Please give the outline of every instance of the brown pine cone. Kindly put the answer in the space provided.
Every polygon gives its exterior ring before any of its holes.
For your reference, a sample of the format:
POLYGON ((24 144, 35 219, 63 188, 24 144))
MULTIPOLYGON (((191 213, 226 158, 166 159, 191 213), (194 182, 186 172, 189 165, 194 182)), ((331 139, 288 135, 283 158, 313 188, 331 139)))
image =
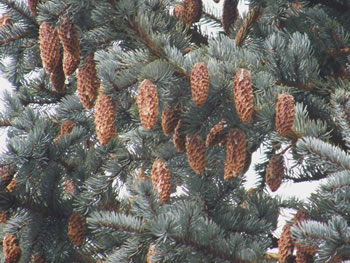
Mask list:
POLYGON ((150 80, 146 79, 142 81, 138 88, 137 104, 139 109, 139 112, 140 120, 143 126, 146 130, 150 130, 154 127, 157 122, 158 116, 158 98, 157 87, 150 80))
POLYGON ((53 27, 53 26, 47 23, 43 23, 40 27, 39 32, 39 40, 41 56, 44 68, 45 68, 46 72, 50 73, 54 72, 54 71, 58 65, 60 60, 60 52, 59 48, 58 35, 56 31, 53 27))
POLYGON ((221 22, 224 30, 227 35, 230 35, 230 29, 234 22, 238 19, 239 15, 239 12, 237 7, 238 5, 238 0, 225 0, 223 6, 223 10, 221 22))
POLYGON ((77 30, 72 22, 69 17, 65 16, 60 24, 59 29, 59 38, 63 47, 63 49, 65 53, 69 53, 73 56, 76 57, 80 57, 80 42, 78 36, 77 30))
POLYGON ((115 103, 113 103, 110 97, 100 92, 96 102, 94 118, 95 118, 95 128, 97 137, 99 141, 102 145, 106 145, 116 134, 115 119, 115 103))
POLYGON ((62 137, 66 135, 70 135, 70 134, 75 126, 76 124, 73 122, 69 120, 64 120, 61 124, 61 128, 60 135, 55 139, 55 143, 56 142, 62 138, 62 137))
POLYGON ((74 246, 80 247, 82 246, 85 238, 85 219, 83 215, 75 212, 73 212, 70 217, 68 223, 68 236, 74 246))
POLYGON ((276 107, 276 115, 275 124, 276 130, 280 136, 284 137, 289 134, 288 133, 292 131, 292 128, 294 120, 294 101, 293 96, 287 93, 284 93, 279 95, 277 100, 276 107))
POLYGON ((184 10, 184 5, 182 4, 176 4, 174 8, 174 15, 178 20, 183 21, 184 17, 185 9, 184 10))
POLYGON ((86 57, 84 61, 84 65, 79 67, 77 74, 77 84, 78 96, 81 103, 85 109, 91 109, 96 99, 98 94, 98 90, 100 83, 97 74, 96 68, 96 64, 92 53, 86 57))
POLYGON ((286 224, 283 226, 282 233, 278 242, 278 252, 279 258, 281 262, 285 262, 288 256, 292 254, 293 254, 294 247, 293 238, 292 240, 291 226, 290 224, 286 224))
POLYGON ((18 263, 21 257, 21 250, 17 243, 17 239, 15 235, 11 234, 6 234, 3 241, 3 254, 5 261, 5 263, 18 263))
POLYGON ((73 74, 78 67, 80 62, 80 57, 78 57, 74 55, 71 53, 64 52, 63 59, 63 69, 65 76, 69 76, 73 74))
POLYGON ((186 145, 185 143, 187 153, 188 161, 188 162, 190 166, 196 174, 200 174, 204 172, 206 162, 205 149, 204 145, 201 139, 198 135, 188 135, 186 138, 186 145))
POLYGON ((180 133, 180 129, 182 124, 182 120, 179 120, 174 130, 173 141, 173 143, 178 152, 184 152, 185 150, 185 136, 180 133))
POLYGON ((240 69, 236 72, 233 83, 234 95, 234 99, 236 111, 242 122, 247 123, 249 122, 253 114, 254 108, 254 101, 253 94, 252 83, 249 71, 245 69, 240 69))
POLYGON ((163 204, 167 202, 170 198, 171 188, 171 179, 169 170, 166 164, 161 159, 157 158, 154 162, 152 166, 151 175, 152 173, 152 180, 153 188, 155 193, 159 193, 159 196, 161 204, 163 204))
POLYGON ((189 27, 194 23, 199 21, 200 19, 201 18, 203 5, 202 4, 202 0, 185 0, 184 3, 184 24, 189 27))
POLYGON ((29 9, 33 15, 33 16, 37 16, 37 6, 40 1, 41 0, 28 0, 28 5, 29 9))
POLYGON ((225 127, 227 127, 226 122, 223 120, 221 120, 218 124, 214 125, 214 126, 210 131, 206 138, 205 145, 207 147, 209 147, 219 143, 224 139, 224 136, 222 134, 225 127))
POLYGON ((179 108, 171 109, 165 108, 162 113, 161 118, 161 123, 162 129, 164 134, 168 136, 173 132, 178 123, 180 114, 180 110, 179 108))
POLYGON ((64 91, 65 85, 65 75, 63 69, 62 61, 60 60, 57 66, 54 70, 50 75, 50 79, 53 90, 54 90, 59 93, 61 93, 64 91))
POLYGON ((265 177, 266 184, 268 185, 272 192, 274 192, 279 188, 282 183, 282 181, 284 174, 284 163, 283 156, 279 155, 273 155, 270 160, 266 168, 265 177))
POLYGON ((230 131, 226 138, 226 156, 224 170, 224 180, 230 180, 239 175, 243 170, 246 164, 246 140, 245 135, 243 131, 237 128, 230 131))
POLYGON ((204 105, 208 96, 209 86, 209 73, 207 67, 204 63, 196 63, 193 67, 191 74, 191 89, 192 97, 194 102, 197 106, 201 106, 204 105))

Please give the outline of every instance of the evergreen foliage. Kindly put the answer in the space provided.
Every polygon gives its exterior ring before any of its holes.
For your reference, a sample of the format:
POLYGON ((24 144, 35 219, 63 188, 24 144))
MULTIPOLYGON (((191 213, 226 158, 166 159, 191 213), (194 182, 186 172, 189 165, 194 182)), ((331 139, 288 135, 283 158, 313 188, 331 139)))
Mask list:
POLYGON ((221 0, 227 10, 221 13, 200 0, 83 0, 0 0, 4 12, 0 22, 0 71, 12 86, 13 92, 2 94, 5 108, 0 114, 0 128, 6 130, 7 139, 5 149, 0 155, 0 211, 8 216, 1 229, 0 237, 7 241, 3 256, 5 262, 275 262, 283 258, 292 262, 341 262, 350 259, 350 166, 349 162, 350 132, 350 22, 350 1, 346 0, 258 0, 249 1, 249 11, 242 16, 237 16, 237 0, 221 0), (283 181, 302 182, 325 179, 319 189, 305 202, 293 199, 285 200, 270 195, 265 182, 265 172, 271 158, 277 155, 293 164, 283 167, 283 181), (281 209, 286 207, 304 211, 307 216, 289 223, 293 242, 287 246, 273 236, 281 209), (254 165, 259 181, 255 189, 244 189, 245 175, 252 162, 251 157, 258 149, 263 151, 264 158, 254 165), (284 93, 288 103, 276 101, 284 93), (276 132, 276 118, 284 133, 276 132), (56 63, 47 72, 47 61, 56 63), (270 253, 270 248, 279 248, 277 255, 270 253), (50 25, 56 32, 44 31, 50 25), (295 245, 297 252, 288 251, 295 245))

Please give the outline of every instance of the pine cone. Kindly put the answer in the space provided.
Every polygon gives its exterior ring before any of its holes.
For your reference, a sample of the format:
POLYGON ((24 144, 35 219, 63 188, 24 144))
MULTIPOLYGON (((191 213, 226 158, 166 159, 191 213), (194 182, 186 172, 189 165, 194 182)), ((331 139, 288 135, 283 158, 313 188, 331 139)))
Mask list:
POLYGON ((176 4, 174 8, 174 15, 178 20, 183 21, 184 17, 185 9, 184 10, 184 5, 180 4, 176 4))
POLYGON ((7 187, 10 183, 12 180, 15 173, 8 170, 9 169, 5 167, 1 167, 3 168, 0 168, 0 174, 2 182, 2 185, 5 187, 7 187))
POLYGON ((4 212, 0 212, 0 223, 6 223, 7 221, 7 212, 3 211, 4 212))
POLYGON ((229 132, 226 138, 226 155, 224 171, 224 180, 230 180, 235 177, 239 175, 243 170, 245 166, 246 162, 246 140, 245 135, 242 130, 236 128, 229 132))
POLYGON ((74 246, 80 247, 82 246, 85 238, 85 220, 84 216, 78 213, 73 212, 70 217, 68 223, 68 236, 74 246))
POLYGON ((254 109, 254 101, 253 94, 252 83, 249 71, 245 69, 240 69, 236 72, 233 83, 234 93, 234 100, 236 108, 236 111, 242 122, 247 123, 249 122, 252 116, 254 109))
POLYGON ((68 53, 72 55, 73 57, 78 58, 80 57, 80 44, 76 28, 72 22, 69 17, 65 16, 59 27, 59 38, 61 42, 63 47, 64 53, 68 53))
POLYGON ((4 238, 3 243, 3 255, 5 259, 5 263, 18 263, 21 257, 21 250, 19 246, 17 244, 17 239, 15 235, 11 234, 7 234, 4 238))
POLYGON ((198 106, 200 106, 204 105, 208 96, 209 86, 209 73, 207 68, 205 64, 203 63, 196 63, 193 68, 191 74, 191 90, 192 96, 194 103, 198 106))
POLYGON ((33 16, 37 16, 37 6, 40 1, 41 0, 28 0, 28 5, 29 9, 33 15, 33 16))
POLYGON ((238 5, 238 0, 225 0, 223 6, 223 10, 221 22, 224 30, 227 35, 230 35, 230 29, 234 22, 238 19, 239 15, 239 12, 237 7, 238 5))
POLYGON ((77 57, 73 55, 70 53, 65 52, 63 56, 63 69, 65 76, 69 76, 73 74, 78 67, 80 62, 80 57, 77 57))
POLYGON ((296 248, 298 249, 296 251, 296 255, 295 262, 298 263, 313 263, 314 261, 312 255, 309 254, 305 251, 301 249, 296 248))
POLYGON ((294 101, 293 97, 289 94, 285 93, 279 95, 277 100, 276 107, 276 115, 275 124, 276 130, 280 136, 281 136, 285 137, 292 129, 293 124, 294 120, 294 101))
POLYGON ((60 52, 59 48, 58 35, 56 31, 50 24, 44 23, 40 26, 39 33, 39 41, 42 61, 44 67, 46 71, 50 73, 54 72, 54 71, 58 65, 60 60, 60 52))
POLYGON ((185 137, 180 133, 180 129, 182 124, 182 120, 179 120, 174 130, 173 141, 173 143, 178 152, 184 152, 185 150, 185 137))
POLYGON ((281 262, 285 262, 288 256, 292 254, 294 249, 294 244, 292 239, 291 226, 290 224, 286 224, 283 226, 282 233, 278 242, 278 252, 279 258, 281 262))
POLYGON ((266 183, 269 187, 272 192, 274 192, 279 188, 282 183, 282 181, 284 173, 284 163, 283 156, 279 155, 273 155, 269 161, 269 162, 266 168, 265 179, 266 183))
POLYGON ((154 162, 152 166, 151 175, 152 173, 152 182, 154 190, 155 193, 159 193, 160 200, 161 204, 163 204, 167 202, 170 198, 171 188, 171 182, 170 173, 166 164, 161 159, 157 158, 154 162))
POLYGON ((79 67, 77 74, 77 84, 78 96, 80 101, 84 108, 91 109, 97 97, 98 90, 100 82, 97 76, 96 65, 92 53, 85 58, 83 66, 79 67))
POLYGON ((50 79, 52 86, 53 90, 54 90, 59 93, 61 93, 64 91, 65 85, 65 75, 63 69, 62 61, 60 59, 59 63, 52 73, 50 75, 50 79))
POLYGON ((162 129, 164 134, 168 136, 173 132, 179 120, 180 110, 179 108, 171 109, 165 108, 162 113, 161 118, 161 123, 162 129))
POLYGON ((190 135, 186 137, 186 145, 185 143, 187 153, 188 161, 188 162, 190 166, 196 174, 200 174, 204 172, 206 162, 205 149, 204 145, 201 139, 198 135, 190 135))
POLYGON ((100 93, 96 101, 94 119, 95 117, 95 128, 98 140, 102 145, 106 145, 116 134, 115 121, 115 103, 112 102, 111 98, 101 92, 100 93))
POLYGON ((139 112, 140 120, 143 126, 146 130, 151 130, 155 125, 157 121, 158 115, 158 98, 157 87, 150 80, 146 79, 142 81, 138 88, 138 92, 137 103, 139 110, 139 112))
POLYGON ((6 187, 9 192, 13 192, 15 191, 17 186, 16 177, 13 177, 13 178, 9 184, 6 186, 8 187, 6 187))
POLYGON ((150 258, 156 256, 156 248, 155 244, 151 243, 149 246, 148 253, 147 252, 146 262, 149 263, 156 263, 156 261, 154 261, 150 258))
POLYGON ((226 122, 223 120, 222 120, 212 128, 206 138, 205 145, 207 147, 209 147, 219 143, 224 139, 224 136, 222 136, 223 131, 226 126, 227 128, 226 122))
POLYGON ((200 0, 185 0, 184 3, 184 24, 189 27, 194 23, 199 21, 201 17, 202 13, 202 1, 200 0))
POLYGON ((73 122, 69 120, 66 120, 62 122, 61 127, 60 135, 55 139, 55 142, 59 141, 62 137, 66 135, 70 135, 70 134, 75 126, 76 124, 73 122))
POLYGON ((44 257, 39 254, 35 253, 37 254, 33 255, 32 259, 32 263, 46 263, 46 261, 44 257))
POLYGON ((296 227, 300 223, 304 221, 308 221, 309 220, 309 216, 307 215, 306 211, 302 210, 298 210, 296 214, 294 216, 293 222, 296 227))

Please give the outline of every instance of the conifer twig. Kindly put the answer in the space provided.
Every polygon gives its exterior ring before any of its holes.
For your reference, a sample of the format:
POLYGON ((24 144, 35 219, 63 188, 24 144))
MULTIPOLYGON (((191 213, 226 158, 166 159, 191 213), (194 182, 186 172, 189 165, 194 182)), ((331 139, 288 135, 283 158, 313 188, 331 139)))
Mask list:
POLYGON ((244 19, 243 23, 238 32, 236 35, 235 40, 236 45, 240 47, 242 46, 244 41, 248 35, 255 22, 260 18, 261 14, 261 9, 259 6, 255 6, 257 7, 252 8, 245 19, 244 19))

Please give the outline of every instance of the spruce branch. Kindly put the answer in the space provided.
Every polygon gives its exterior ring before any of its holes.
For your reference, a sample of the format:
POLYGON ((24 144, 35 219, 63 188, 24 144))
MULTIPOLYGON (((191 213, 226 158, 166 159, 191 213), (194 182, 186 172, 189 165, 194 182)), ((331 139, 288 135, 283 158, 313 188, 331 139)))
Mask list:
POLYGON ((0 46, 4 46, 2 45, 7 44, 10 42, 12 42, 27 37, 32 34, 31 30, 27 30, 21 33, 22 34, 17 34, 10 37, 6 38, 1 41, 0 42, 0 46))
POLYGON ((30 16, 15 4, 15 1, 1 0, 0 0, 0 4, 1 3, 8 6, 10 9, 14 10, 26 19, 31 22, 31 24, 35 26, 37 28, 39 28, 39 26, 35 19, 31 16, 30 16))
POLYGON ((235 40, 236 45, 240 47, 242 46, 249 33, 255 22, 257 22, 260 16, 262 11, 260 6, 254 6, 256 7, 252 8, 243 22, 243 23, 236 35, 235 40))

